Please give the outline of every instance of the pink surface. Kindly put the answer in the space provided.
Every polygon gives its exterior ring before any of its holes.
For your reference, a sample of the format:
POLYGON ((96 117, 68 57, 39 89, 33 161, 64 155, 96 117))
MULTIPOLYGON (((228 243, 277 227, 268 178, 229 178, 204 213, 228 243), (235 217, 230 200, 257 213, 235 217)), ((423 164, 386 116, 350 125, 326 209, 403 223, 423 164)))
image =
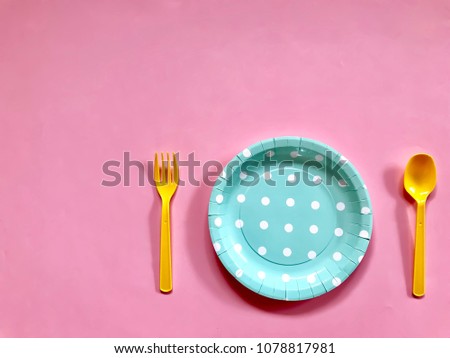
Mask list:
MULTIPOLYGON (((449 147, 450 125, 450 7, 448 1, 341 1, 152 1, 0 1, 0 337, 110 337, 195 337, 310 336, 355 337, 450 336, 450 238, 447 231, 450 193, 449 147), (278 302, 259 297, 242 287, 221 268, 212 247, 207 226, 207 208, 211 187, 190 185, 179 190, 172 206, 173 231, 174 291, 170 296, 158 293, 159 198, 149 186, 139 188, 136 167, 129 187, 101 187, 103 162, 113 159, 122 161, 124 151, 129 151, 134 160, 149 161, 157 150, 179 151, 182 160, 192 151, 200 162, 215 159, 225 163, 237 152, 258 140, 281 135, 299 135, 325 142, 345 154, 359 170, 370 190, 374 209, 375 231, 366 259, 351 277, 333 292, 306 302, 278 302), (411 288, 414 206, 402 195, 402 170, 409 156, 423 150, 436 156, 439 186, 428 207, 427 297, 421 300, 410 297, 411 288)), ((199 180, 203 174, 197 167, 196 176, 199 180)))

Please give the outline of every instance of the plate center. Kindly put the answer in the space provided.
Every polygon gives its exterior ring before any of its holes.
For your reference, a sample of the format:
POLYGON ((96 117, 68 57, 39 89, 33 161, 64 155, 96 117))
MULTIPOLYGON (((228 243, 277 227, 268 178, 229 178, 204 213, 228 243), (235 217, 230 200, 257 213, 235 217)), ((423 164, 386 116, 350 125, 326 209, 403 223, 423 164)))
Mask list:
POLYGON ((242 201, 240 206, 239 217, 243 223, 242 232, 249 246, 264 259, 280 265, 297 265, 316 258, 328 245, 334 236, 337 220, 336 205, 328 189, 321 181, 319 176, 314 176, 303 170, 301 164, 294 164, 288 167, 276 167, 266 172, 263 166, 257 169, 259 180, 254 184, 242 190, 238 199, 242 201))

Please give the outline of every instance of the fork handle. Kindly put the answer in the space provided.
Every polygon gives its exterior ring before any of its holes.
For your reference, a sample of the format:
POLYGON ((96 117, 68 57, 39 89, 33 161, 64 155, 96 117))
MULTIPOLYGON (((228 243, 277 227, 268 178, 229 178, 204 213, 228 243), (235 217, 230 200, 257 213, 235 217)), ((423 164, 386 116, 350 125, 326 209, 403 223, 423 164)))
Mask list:
POLYGON ((422 297, 425 293, 425 202, 419 202, 417 206, 416 230, 415 243, 414 267, 413 284, 413 295, 417 297, 422 297))
POLYGON ((171 252, 170 223, 170 202, 163 199, 162 204, 161 225, 160 248, 160 291, 166 293, 172 291, 172 275, 171 252))

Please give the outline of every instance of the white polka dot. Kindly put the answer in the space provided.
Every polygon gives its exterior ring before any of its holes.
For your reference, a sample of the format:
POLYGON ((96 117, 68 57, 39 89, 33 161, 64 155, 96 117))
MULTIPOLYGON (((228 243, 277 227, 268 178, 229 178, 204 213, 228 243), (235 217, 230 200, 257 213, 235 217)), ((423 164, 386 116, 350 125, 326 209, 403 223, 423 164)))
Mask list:
POLYGON ((265 172, 264 174, 264 178, 265 180, 269 180, 273 177, 272 176, 271 172, 265 172))
POLYGON ((267 253, 267 249, 263 246, 262 246, 258 248, 258 254, 262 256, 263 256, 267 253))
POLYGON ((289 248, 284 248, 283 251, 283 255, 287 257, 291 256, 292 252, 293 251, 289 248))
POLYGON ((261 204, 265 206, 268 206, 270 203, 270 199, 268 197, 265 197, 261 198, 261 204))
POLYGON ((315 234, 317 233, 319 229, 317 225, 311 225, 309 229, 310 233, 315 234))
POLYGON ((345 187, 347 186, 347 182, 344 180, 342 179, 338 181, 338 185, 341 187, 345 187))
POLYGON ((314 210, 318 210, 320 207, 320 203, 317 201, 313 201, 311 204, 311 208, 314 210))
POLYGON ((236 277, 240 278, 243 274, 243 270, 242 269, 238 269, 235 274, 236 274, 236 277))
POLYGON ((334 231, 335 236, 340 237, 343 235, 343 229, 341 228, 336 228, 334 231))
POLYGON ((240 194, 237 196, 237 200, 240 204, 241 203, 245 202, 246 198, 244 194, 240 194))
POLYGON ((288 223, 289 224, 287 224, 284 226, 284 230, 288 233, 292 232, 293 230, 293 225, 288 223))
POLYGON ((364 255, 362 255, 358 257, 358 262, 360 263, 364 257, 364 255))
POLYGON ((247 147, 246 149, 244 149, 242 153, 245 158, 247 158, 251 157, 252 153, 251 152, 247 147))
POLYGON ((275 151, 269 150, 266 154, 267 157, 273 157, 275 153, 273 152, 275 151))
POLYGON ((312 251, 309 251, 307 255, 310 260, 311 258, 311 260, 316 258, 317 255, 316 252, 311 250, 312 251))
POLYGON ((290 154, 291 157, 293 158, 297 158, 299 155, 298 151, 292 151, 290 154))
POLYGON ((226 174, 225 170, 223 171, 222 172, 220 175, 222 178, 226 179, 226 174))
POLYGON ((287 180, 289 181, 287 182, 294 183, 295 183, 297 179, 295 174, 289 174, 287 180))
POLYGON ((342 281, 341 280, 341 279, 336 277, 332 279, 332 284, 336 287, 340 285, 342 281))
POLYGON ((336 261, 340 261, 342 258, 342 254, 339 252, 335 252, 333 255, 333 259, 336 261))
POLYGON ((336 209, 339 211, 343 211, 345 208, 345 204, 342 202, 338 202, 336 205, 336 209))
POLYGON ((242 245, 238 243, 236 243, 233 247, 236 253, 240 253, 242 250, 242 245))
POLYGON ((321 183, 322 182, 322 178, 321 177, 317 175, 318 176, 314 176, 313 178, 313 182, 317 185, 321 183))
POLYGON ((341 156, 339 161, 340 161, 341 164, 345 164, 343 163, 347 162, 347 158, 345 156, 341 156))
POLYGON ((216 252, 220 251, 221 247, 220 243, 219 242, 215 242, 214 245, 213 245, 216 252))
POLYGON ((322 155, 318 154, 315 156, 316 161, 320 161, 319 162, 323 161, 324 157, 322 155))
POLYGON ((307 276, 307 282, 311 284, 316 282, 316 274, 314 273, 307 276))
POLYGON ((362 187, 365 189, 367 189, 367 185, 365 183, 362 187))
POLYGON ((283 274, 281 277, 282 281, 286 283, 290 281, 290 276, 287 274, 283 274))
POLYGON ((288 198, 286 201, 286 205, 289 207, 293 207, 295 204, 295 200, 292 198, 288 198))
POLYGON ((371 212, 369 207, 363 207, 361 210, 361 214, 366 215, 370 213, 371 212))
POLYGON ((267 229, 269 225, 267 221, 263 220, 264 221, 261 221, 259 225, 261 226, 259 227, 263 230, 266 230, 267 229))
POLYGON ((264 280, 266 276, 265 272, 263 271, 258 271, 257 275, 259 279, 264 280))
POLYGON ((368 239, 369 237, 369 232, 366 230, 361 230, 359 234, 360 237, 368 239))
POLYGON ((239 176, 241 180, 245 180, 247 178, 247 174, 245 172, 241 172, 239 175, 239 176))
POLYGON ((215 218, 214 223, 216 227, 220 227, 222 224, 222 219, 220 217, 216 217, 218 218, 215 218))
POLYGON ((217 195, 215 199, 218 204, 221 204, 222 203, 224 198, 223 195, 219 194, 220 195, 217 195))
POLYGON ((245 225, 244 224, 243 220, 239 219, 235 221, 235 224, 236 228, 240 229, 241 228, 245 225))

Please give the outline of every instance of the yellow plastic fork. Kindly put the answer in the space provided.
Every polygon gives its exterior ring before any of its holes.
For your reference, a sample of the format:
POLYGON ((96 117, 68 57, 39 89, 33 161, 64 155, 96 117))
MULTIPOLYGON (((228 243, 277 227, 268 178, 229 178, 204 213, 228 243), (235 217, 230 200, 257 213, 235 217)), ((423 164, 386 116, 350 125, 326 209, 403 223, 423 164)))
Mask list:
POLYGON ((155 184, 162 201, 161 227, 160 246, 160 291, 167 293, 172 291, 173 284, 172 281, 171 244, 170 231, 170 201, 178 186, 179 176, 178 163, 175 153, 173 153, 172 167, 168 152, 166 155, 166 162, 164 159, 164 154, 161 152, 161 167, 159 166, 158 153, 155 153, 154 168, 154 172, 153 170, 155 184))

